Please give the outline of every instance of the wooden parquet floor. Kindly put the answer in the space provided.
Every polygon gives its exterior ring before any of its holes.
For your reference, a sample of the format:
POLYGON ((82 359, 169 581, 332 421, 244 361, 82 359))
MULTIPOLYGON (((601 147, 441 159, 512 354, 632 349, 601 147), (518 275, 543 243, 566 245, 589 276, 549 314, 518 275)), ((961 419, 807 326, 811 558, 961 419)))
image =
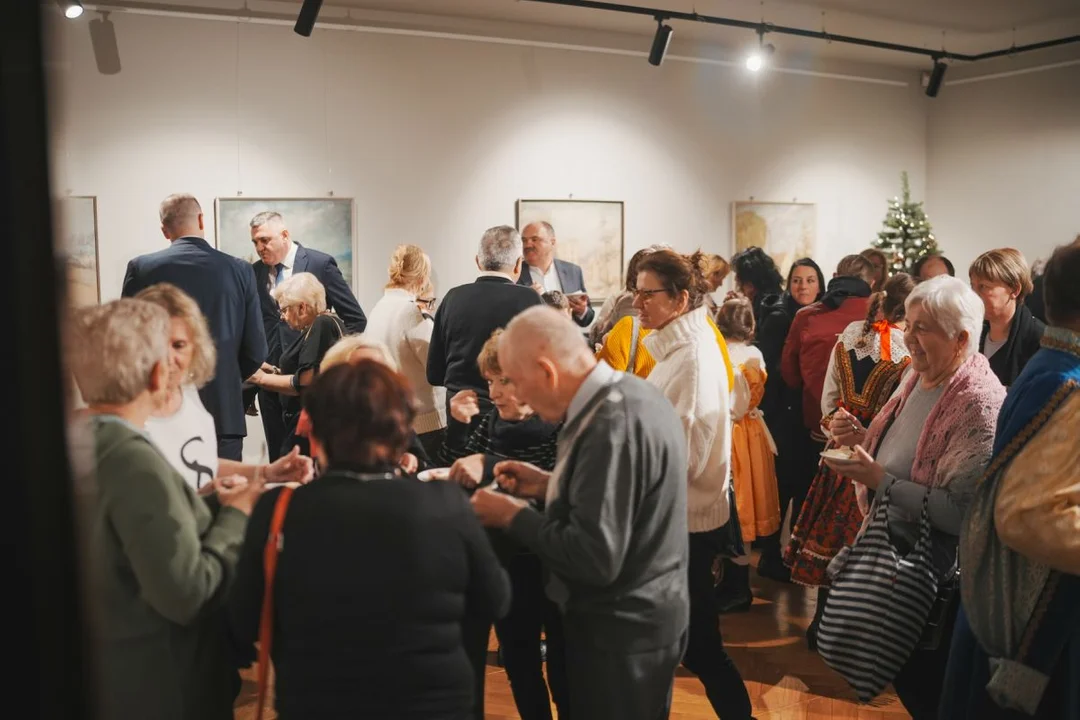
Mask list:
MULTIPOLYGON (((859 705, 844 681, 829 669, 817 655, 808 651, 803 633, 813 614, 816 593, 797 586, 779 584, 751 575, 756 602, 748 613, 723 616, 721 622, 725 642, 747 685, 757 720, 902 720, 909 717, 893 694, 882 695, 871 705, 859 705)), ((676 677, 671 720, 716 720, 700 682, 681 668, 676 677)), ((504 670, 495 665, 495 654, 490 653, 484 704, 487 720, 519 720, 504 670)), ((237 704, 236 720, 253 720, 255 713, 255 683, 253 673, 244 675, 244 687, 237 704)), ((274 717, 274 712, 267 712, 266 720, 274 717)), ((491 648, 497 647, 493 637, 491 648)))

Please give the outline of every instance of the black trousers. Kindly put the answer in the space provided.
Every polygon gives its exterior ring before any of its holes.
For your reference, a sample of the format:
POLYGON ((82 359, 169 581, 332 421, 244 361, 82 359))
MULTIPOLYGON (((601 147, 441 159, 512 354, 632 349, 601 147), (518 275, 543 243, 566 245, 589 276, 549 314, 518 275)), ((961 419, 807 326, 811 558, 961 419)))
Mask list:
POLYGON ((892 683, 903 706, 911 715, 914 720, 937 720, 943 692, 953 633, 955 628, 956 612, 946 622, 940 644, 937 649, 916 649, 901 669, 892 683))
POLYGON ((511 608, 507 616, 494 624, 515 703, 522 720, 552 720, 551 701, 555 702, 559 720, 568 720, 571 716, 567 684, 564 629, 559 607, 545 595, 543 567, 538 556, 530 553, 519 553, 508 560, 507 567, 513 591, 511 608), (541 631, 546 638, 547 678, 545 683, 541 650, 541 631))
POLYGON ((279 393, 260 390, 258 392, 258 400, 265 437, 267 450, 270 462, 277 460, 281 455, 281 450, 286 434, 282 412, 282 407, 279 393))
POLYGON ((462 624, 462 635, 464 648, 473 671, 473 680, 474 710, 471 716, 474 720, 484 720, 485 681, 488 650, 487 650, 492 622, 488 619, 467 615, 462 624))
POLYGON ((590 720, 665 720, 669 717, 674 673, 686 649, 686 637, 671 646, 645 652, 634 652, 599 649, 590 639, 588 621, 564 616, 567 646, 567 674, 572 717, 590 720))
MULTIPOLYGON (((777 460, 777 469, 778 491, 782 522, 790 503, 792 509, 791 524, 795 524, 818 470, 821 459, 820 454, 824 448, 824 443, 815 440, 804 426, 800 425, 790 430, 788 437, 789 441, 781 445, 777 460)), ((779 555, 782 529, 765 539, 761 543, 763 551, 779 555)))
POLYGON ((243 448, 244 436, 231 436, 219 435, 217 438, 217 453, 218 457, 239 462, 243 460, 243 448))
POLYGON ((688 575, 690 600, 690 619, 688 633, 688 643, 683 665, 701 679, 713 709, 721 720, 749 720, 752 711, 750 699, 741 675, 725 649, 719 626, 719 615, 714 591, 713 564, 723 546, 723 528, 711 531, 690 534, 688 575))

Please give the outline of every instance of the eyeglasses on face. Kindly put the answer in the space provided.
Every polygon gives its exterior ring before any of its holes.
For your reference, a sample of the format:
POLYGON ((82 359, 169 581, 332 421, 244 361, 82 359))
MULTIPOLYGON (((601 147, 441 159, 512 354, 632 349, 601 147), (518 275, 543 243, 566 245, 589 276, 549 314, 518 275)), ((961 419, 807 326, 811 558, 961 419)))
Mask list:
POLYGON ((643 298, 647 299, 654 295, 662 293, 667 293, 669 290, 662 288, 660 289, 644 290, 638 289, 634 291, 634 299, 643 298))

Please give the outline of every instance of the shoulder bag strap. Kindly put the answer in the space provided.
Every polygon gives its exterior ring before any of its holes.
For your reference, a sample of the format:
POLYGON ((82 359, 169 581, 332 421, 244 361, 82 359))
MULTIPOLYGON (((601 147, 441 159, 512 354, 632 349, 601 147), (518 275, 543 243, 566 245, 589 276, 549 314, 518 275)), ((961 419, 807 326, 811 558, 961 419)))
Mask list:
POLYGON ((264 707, 268 688, 268 677, 273 630, 273 602, 274 582, 279 554, 283 546, 283 538, 282 529, 289 503, 294 489, 287 486, 282 488, 275 504, 271 525, 264 551, 264 591, 260 618, 257 680, 258 686, 256 720, 262 720, 264 707))
POLYGON ((630 347, 626 372, 632 375, 635 374, 635 362, 639 343, 641 326, 639 317, 632 315, 632 330, 630 347))

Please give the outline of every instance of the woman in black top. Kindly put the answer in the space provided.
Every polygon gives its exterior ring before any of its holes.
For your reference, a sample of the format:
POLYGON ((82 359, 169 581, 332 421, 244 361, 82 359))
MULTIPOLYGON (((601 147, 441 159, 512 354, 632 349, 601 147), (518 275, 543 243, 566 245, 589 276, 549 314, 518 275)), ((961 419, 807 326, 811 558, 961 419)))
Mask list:
MULTIPOLYGON (((554 699, 559 718, 566 718, 569 711, 562 625, 558 606, 546 596, 543 568, 539 557, 497 530, 490 530, 490 537, 498 555, 509 573, 513 592, 510 613, 494 623, 503 661, 521 720, 552 720, 551 703, 554 699), (547 683, 543 671, 542 631, 546 639, 547 683)), ((490 485, 494 480, 494 467, 498 462, 509 459, 530 463, 550 472, 555 464, 559 426, 544 421, 515 397, 512 386, 502 374, 497 354, 501 330, 497 330, 482 348, 477 361, 482 375, 487 382, 493 409, 483 417, 467 442, 466 449, 469 454, 455 462, 451 469, 451 479, 469 490, 490 485)), ((466 635, 466 649, 475 665, 482 669, 486 658, 490 622, 480 621, 466 635)), ((475 396, 464 390, 452 399, 451 407, 462 422, 468 422, 480 410, 475 396)), ((477 693, 483 696, 483 673, 477 676, 477 693)), ((475 718, 483 719, 483 705, 479 702, 475 718)))
MULTIPOLYGON (((401 376, 373 360, 329 368, 308 387, 303 402, 311 423, 310 447, 326 473, 295 491, 287 511, 275 582, 272 654, 276 673, 276 706, 281 720, 358 717, 370 720, 463 720, 472 716, 473 674, 462 644, 462 625, 467 614, 490 619, 504 616, 510 604, 510 583, 464 494, 451 483, 424 483, 395 471, 396 462, 405 448, 414 414, 407 384, 401 376)), ((257 637, 263 589, 263 553, 279 489, 260 498, 249 523, 229 607, 233 636, 249 652, 257 637)))
POLYGON ((344 323, 335 315, 327 311, 325 288, 312 273, 296 273, 273 289, 273 297, 278 303, 281 315, 290 328, 300 333, 296 340, 283 351, 277 368, 265 366, 248 381, 266 390, 279 393, 282 397, 281 403, 285 434, 281 450, 281 456, 288 454, 294 446, 300 446, 302 454, 310 455, 306 438, 296 435, 296 427, 302 406, 300 396, 316 375, 324 355, 344 334, 344 323))
POLYGON ((979 256, 970 266, 969 275, 972 287, 984 303, 985 320, 978 350, 989 359, 991 368, 1002 384, 1008 387, 1014 382, 1029 360, 1039 350, 1046 325, 1034 316, 1023 300, 1033 291, 1030 269, 1023 255, 1011 247, 989 251, 979 256))
MULTIPOLYGON (((776 470, 782 518, 795 493, 802 447, 809 443, 809 433, 803 425, 801 392, 787 387, 782 378, 780 366, 782 353, 789 329, 796 313, 804 307, 818 301, 825 291, 825 279, 819 266, 810 258, 798 259, 790 268, 784 293, 779 286, 779 273, 772 259, 759 248, 751 248, 735 256, 732 262, 736 275, 736 284, 745 294, 747 286, 752 287, 756 322, 755 343, 762 353, 767 373, 765 392, 759 407, 780 450, 776 459, 776 470)), ((782 562, 779 533, 759 541, 762 551, 758 566, 759 575, 786 582, 791 575, 782 562)), ((800 508, 794 508, 793 512, 796 516, 800 508)))

